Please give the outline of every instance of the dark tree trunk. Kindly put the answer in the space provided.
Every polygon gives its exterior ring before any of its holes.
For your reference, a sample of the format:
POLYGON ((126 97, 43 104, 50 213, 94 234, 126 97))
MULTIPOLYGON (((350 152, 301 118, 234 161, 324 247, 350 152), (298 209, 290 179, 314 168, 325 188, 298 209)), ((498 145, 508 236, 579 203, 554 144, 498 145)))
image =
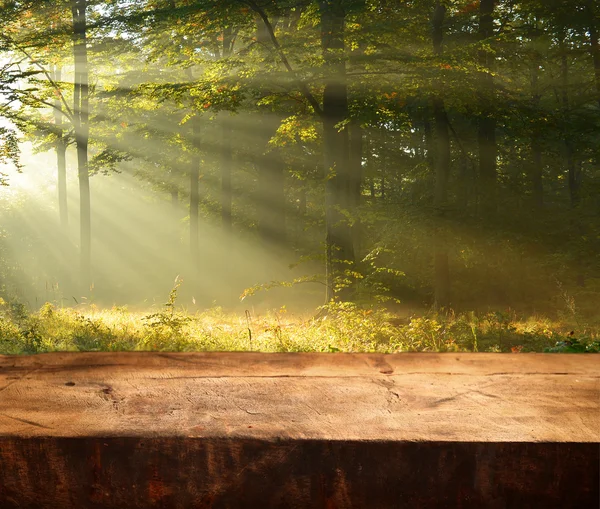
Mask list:
POLYGON ((534 133, 531 140, 531 174, 532 198, 534 209, 538 210, 542 209, 544 200, 543 193, 543 179, 542 154, 541 143, 538 135, 534 133))
POLYGON ((472 195, 471 189, 474 181, 474 176, 469 169, 469 160, 467 155, 461 151, 458 163, 458 177, 459 183, 457 191, 457 205, 456 210, 462 215, 466 215, 469 213, 470 205, 470 198, 472 195))
MULTIPOLYGON (((200 167, 201 162, 200 153, 200 136, 197 117, 191 120, 192 124, 193 155, 191 159, 190 176, 190 209, 189 213, 190 221, 190 253, 193 265, 197 269, 199 269, 199 256, 200 252, 199 241, 199 189, 200 167)), ((177 191, 175 191, 175 199, 177 196, 177 191)))
MULTIPOLYGON (((357 211, 360 204, 363 179, 363 170, 362 166, 363 150, 363 130, 357 121, 353 121, 350 125, 349 142, 349 198, 348 209, 353 212, 357 211)), ((352 236, 353 253, 355 257, 360 253, 361 239, 361 226, 359 214, 355 214, 354 221, 351 232, 352 236)))
POLYGON ((531 75, 532 100, 535 113, 536 123, 533 128, 533 132, 531 136, 531 160, 530 177, 532 189, 532 200, 534 209, 539 210, 543 207, 543 185, 542 162, 542 150, 539 129, 537 126, 538 111, 541 97, 539 90, 539 57, 534 55, 532 64, 531 75))
POLYGON ((306 217, 307 213, 307 187, 303 180, 299 190, 298 214, 301 219, 302 223, 306 217))
POLYGON ((88 163, 89 111, 88 63, 87 54, 87 27, 86 14, 87 0, 73 0, 71 5, 73 24, 74 64, 74 122, 78 167, 78 174, 80 198, 80 262, 82 290, 86 293, 90 291, 92 282, 91 269, 91 215, 90 192, 88 163))
MULTIPOLYGON (((590 3, 589 12, 592 22, 590 25, 590 46, 594 68, 597 101, 600 108, 600 52, 599 29, 599 22, 597 12, 590 3)), ((600 163, 596 159, 596 169, 598 170, 600 163)), ((598 205, 600 206, 600 201, 598 201, 598 205)))
MULTIPOLYGON (((576 209, 580 202, 580 195, 581 173, 580 168, 576 163, 573 142, 568 133, 565 134, 565 156, 568 174, 568 180, 570 203, 572 209, 576 209)), ((570 115, 569 84, 569 71, 568 54, 566 45, 563 40, 561 43, 561 78, 562 102, 565 119, 570 115)))
MULTIPOLYGON (((60 99, 55 99, 54 119, 57 130, 57 139, 55 148, 57 159, 57 177, 58 199, 60 223, 62 228, 66 230, 68 227, 68 212, 67 191, 66 168, 66 152, 67 146, 64 138, 63 121, 63 116, 60 110, 61 106, 60 99)), ((58 85, 62 79, 60 66, 54 66, 53 79, 58 85)))
MULTIPOLYGON (((567 127, 565 125, 565 156, 568 174, 568 180, 571 214, 570 219, 572 234, 572 239, 574 244, 579 244, 581 239, 584 235, 583 225, 578 216, 579 215, 578 208, 580 203, 581 169, 581 164, 576 164, 575 157, 574 144, 567 127)), ((569 72, 568 49, 565 42, 566 34, 564 34, 560 44, 561 54, 561 89, 563 112, 566 121, 570 115, 569 80, 569 72)), ((576 254, 576 281, 578 285, 585 286, 585 271, 581 254, 581 250, 578 246, 576 254)))
MULTIPOLYGON (((285 164, 279 148, 273 148, 269 146, 269 141, 280 125, 280 118, 269 111, 259 120, 257 143, 262 152, 257 161, 258 187, 256 200, 258 216, 258 229, 260 238, 267 249, 271 249, 275 245, 284 246, 286 241, 285 218, 285 164)), ((257 14, 256 23, 256 35, 257 41, 264 49, 263 58, 276 61, 275 55, 266 49, 270 42, 270 36, 267 27, 257 14)), ((288 12, 283 22, 288 22, 290 18, 290 12, 288 12)))
POLYGON ((326 175, 326 240, 327 302, 338 297, 345 301, 349 295, 349 288, 337 288, 337 280, 354 260, 351 231, 346 219, 340 210, 348 206, 349 184, 349 141, 347 128, 340 129, 336 126, 348 117, 348 104, 346 74, 344 56, 344 35, 345 13, 341 0, 319 0, 321 27, 321 41, 327 75, 323 97, 323 138, 324 164, 326 175))
POLYGON ((225 232, 230 232, 232 229, 232 182, 231 178, 232 154, 232 131, 231 120, 228 113, 224 111, 222 120, 221 147, 221 213, 222 227, 225 232))
MULTIPOLYGON (((450 276, 448 258, 448 248, 445 229, 443 224, 447 211, 448 191, 451 157, 450 139, 447 118, 442 94, 444 85, 440 80, 437 84, 437 91, 432 100, 433 108, 435 139, 435 175, 434 204, 436 220, 436 226, 434 238, 434 309, 446 308, 449 306, 450 290, 450 276)), ((434 55, 442 56, 443 26, 446 7, 438 3, 434 11, 432 22, 432 34, 434 55)))
POLYGON ((297 217, 295 227, 295 240, 294 244, 296 249, 301 249, 303 245, 304 229, 306 223, 307 209, 307 188, 305 180, 299 181, 298 196, 298 200, 297 217))
POLYGON ((67 189, 66 160, 66 151, 67 147, 65 142, 62 138, 57 141, 56 149, 58 173, 57 178, 59 212, 61 228, 67 229, 68 225, 68 212, 67 189))
POLYGON ((363 149, 365 161, 365 167, 363 170, 363 182, 368 185, 371 202, 374 202, 375 196, 375 180, 371 154, 373 141, 372 139, 373 135, 372 131, 367 131, 365 134, 364 147, 363 149), (365 177, 365 173, 372 175, 367 178, 365 177))
MULTIPOLYGON (((496 122, 493 112, 493 106, 495 99, 495 90, 493 78, 490 72, 493 68, 494 57, 492 53, 484 48, 479 51, 479 64, 485 70, 480 73, 478 92, 481 111, 478 122, 479 170, 480 192, 480 203, 482 215, 486 218, 491 218, 495 215, 497 207, 496 202, 496 160, 497 156, 496 133, 496 122)), ((494 36, 494 12, 495 0, 481 0, 479 15, 479 36, 481 41, 489 39, 494 36)))
MULTIPOLYGON (((222 117, 222 125, 221 164, 221 211, 222 227, 225 232, 231 232, 232 228, 232 182, 231 178, 232 164, 232 124, 229 112, 223 112, 222 117)), ((223 37, 222 58, 228 58, 232 52, 233 38, 231 27, 226 27, 223 31, 223 37)))
POLYGON ((258 175, 258 209, 259 215, 258 219, 259 235, 266 246, 277 244, 283 246, 286 240, 285 223, 285 173, 284 162, 278 149, 276 148, 262 158, 259 164, 258 175))
POLYGON ((594 68, 596 89, 598 105, 600 106, 600 48, 598 24, 598 20, 594 11, 591 11, 591 16, 592 22, 590 26, 590 45, 594 68))
POLYGON ((424 134, 425 160, 427 164, 428 169, 434 172, 435 166, 433 144, 434 146, 433 138, 434 140, 433 133, 431 122, 429 116, 430 112, 427 110, 423 124, 424 134))
POLYGON ((436 143, 435 180, 434 205, 436 218, 436 230, 434 240, 434 305, 435 309, 446 308, 450 305, 450 273, 449 269, 447 233, 443 224, 446 218, 448 201, 448 183, 449 179, 451 155, 448 125, 443 99, 438 96, 433 101, 436 143))

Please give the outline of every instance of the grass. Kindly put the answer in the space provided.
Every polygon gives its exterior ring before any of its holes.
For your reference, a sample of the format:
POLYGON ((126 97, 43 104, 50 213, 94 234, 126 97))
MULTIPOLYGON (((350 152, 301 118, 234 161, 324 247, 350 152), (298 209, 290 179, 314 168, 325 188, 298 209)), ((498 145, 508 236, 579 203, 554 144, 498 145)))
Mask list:
POLYGON ((99 309, 93 306, 74 308, 58 308, 48 303, 31 314, 19 303, 0 302, 0 354, 28 354, 58 351, 225 351, 300 352, 368 352, 395 353, 411 351, 432 352, 537 352, 548 351, 571 352, 598 352, 600 348, 600 327, 586 324, 576 317, 553 320, 541 317, 521 317, 511 311, 482 314, 469 313, 457 314, 453 313, 433 314, 403 319, 382 309, 363 309, 351 303, 334 304, 322 309, 318 316, 289 315, 284 308, 259 316, 228 313, 218 307, 192 316, 175 307, 176 291, 162 310, 150 314, 129 311, 125 308, 99 309))

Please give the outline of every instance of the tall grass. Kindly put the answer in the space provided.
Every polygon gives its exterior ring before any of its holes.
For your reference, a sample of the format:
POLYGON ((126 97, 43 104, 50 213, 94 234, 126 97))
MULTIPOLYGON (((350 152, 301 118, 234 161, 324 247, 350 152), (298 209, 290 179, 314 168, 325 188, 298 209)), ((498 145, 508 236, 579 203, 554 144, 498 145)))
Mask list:
POLYGON ((448 312, 401 319, 383 309, 365 309, 350 303, 332 304, 323 308, 318 315, 291 315, 283 308, 261 315, 227 313, 219 307, 191 315, 175 307, 176 291, 162 310, 149 314, 129 311, 125 308, 99 309, 92 305, 84 308, 60 308, 48 303, 35 312, 29 313, 18 303, 0 302, 0 354, 26 354, 56 351, 248 351, 279 352, 370 352, 393 353, 412 351, 431 352, 461 352, 474 351, 495 352, 600 351, 600 326, 580 325, 566 321, 553 321, 543 317, 521 317, 510 311, 481 314, 448 312))

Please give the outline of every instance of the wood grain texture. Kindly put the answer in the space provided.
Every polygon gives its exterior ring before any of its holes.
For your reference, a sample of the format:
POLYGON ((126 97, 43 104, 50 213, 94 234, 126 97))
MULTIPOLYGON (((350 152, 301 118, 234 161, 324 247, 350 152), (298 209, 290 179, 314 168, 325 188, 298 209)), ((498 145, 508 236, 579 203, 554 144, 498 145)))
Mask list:
POLYGON ((600 455, 600 357, 592 355, 411 354, 407 355, 203 353, 184 354, 146 353, 57 354, 0 358, 0 508, 285 507, 597 507, 600 455))

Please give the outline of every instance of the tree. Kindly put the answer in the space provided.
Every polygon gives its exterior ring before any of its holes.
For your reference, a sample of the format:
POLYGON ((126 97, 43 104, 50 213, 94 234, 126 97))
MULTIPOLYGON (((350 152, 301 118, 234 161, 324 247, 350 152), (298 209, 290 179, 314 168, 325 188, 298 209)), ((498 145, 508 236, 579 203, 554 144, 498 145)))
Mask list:
POLYGON ((83 292, 87 293, 92 282, 91 265, 91 213, 88 159, 89 125, 89 80, 87 42, 87 20, 86 16, 87 0, 72 0, 71 8, 73 23, 74 86, 74 100, 73 115, 78 168, 78 174, 80 198, 80 221, 81 279, 83 292))
POLYGON ((495 0, 481 0, 479 15, 479 35, 481 42, 481 48, 479 52, 479 64, 482 69, 480 73, 478 91, 481 112, 478 119, 479 172, 481 192, 480 197, 481 209, 485 217, 490 218, 496 213, 496 161, 497 157, 496 134, 496 118, 493 112, 495 105, 493 72, 494 53, 490 46, 494 33, 494 16, 495 0))
MULTIPOLYGON (((432 98, 435 136, 436 141, 435 160, 435 180, 434 205, 438 221, 443 221, 447 212, 448 190, 448 182, 450 173, 451 153, 450 140, 447 117, 444 104, 443 94, 443 83, 440 77, 437 91, 432 98)), ((450 283, 447 242, 444 238, 444 230, 440 225, 436 225, 434 252, 434 307, 439 308, 447 307, 450 303, 449 299, 450 283)), ((438 58, 442 56, 443 30, 446 7, 438 1, 436 3, 432 19, 432 29, 433 49, 434 53, 438 58)))

